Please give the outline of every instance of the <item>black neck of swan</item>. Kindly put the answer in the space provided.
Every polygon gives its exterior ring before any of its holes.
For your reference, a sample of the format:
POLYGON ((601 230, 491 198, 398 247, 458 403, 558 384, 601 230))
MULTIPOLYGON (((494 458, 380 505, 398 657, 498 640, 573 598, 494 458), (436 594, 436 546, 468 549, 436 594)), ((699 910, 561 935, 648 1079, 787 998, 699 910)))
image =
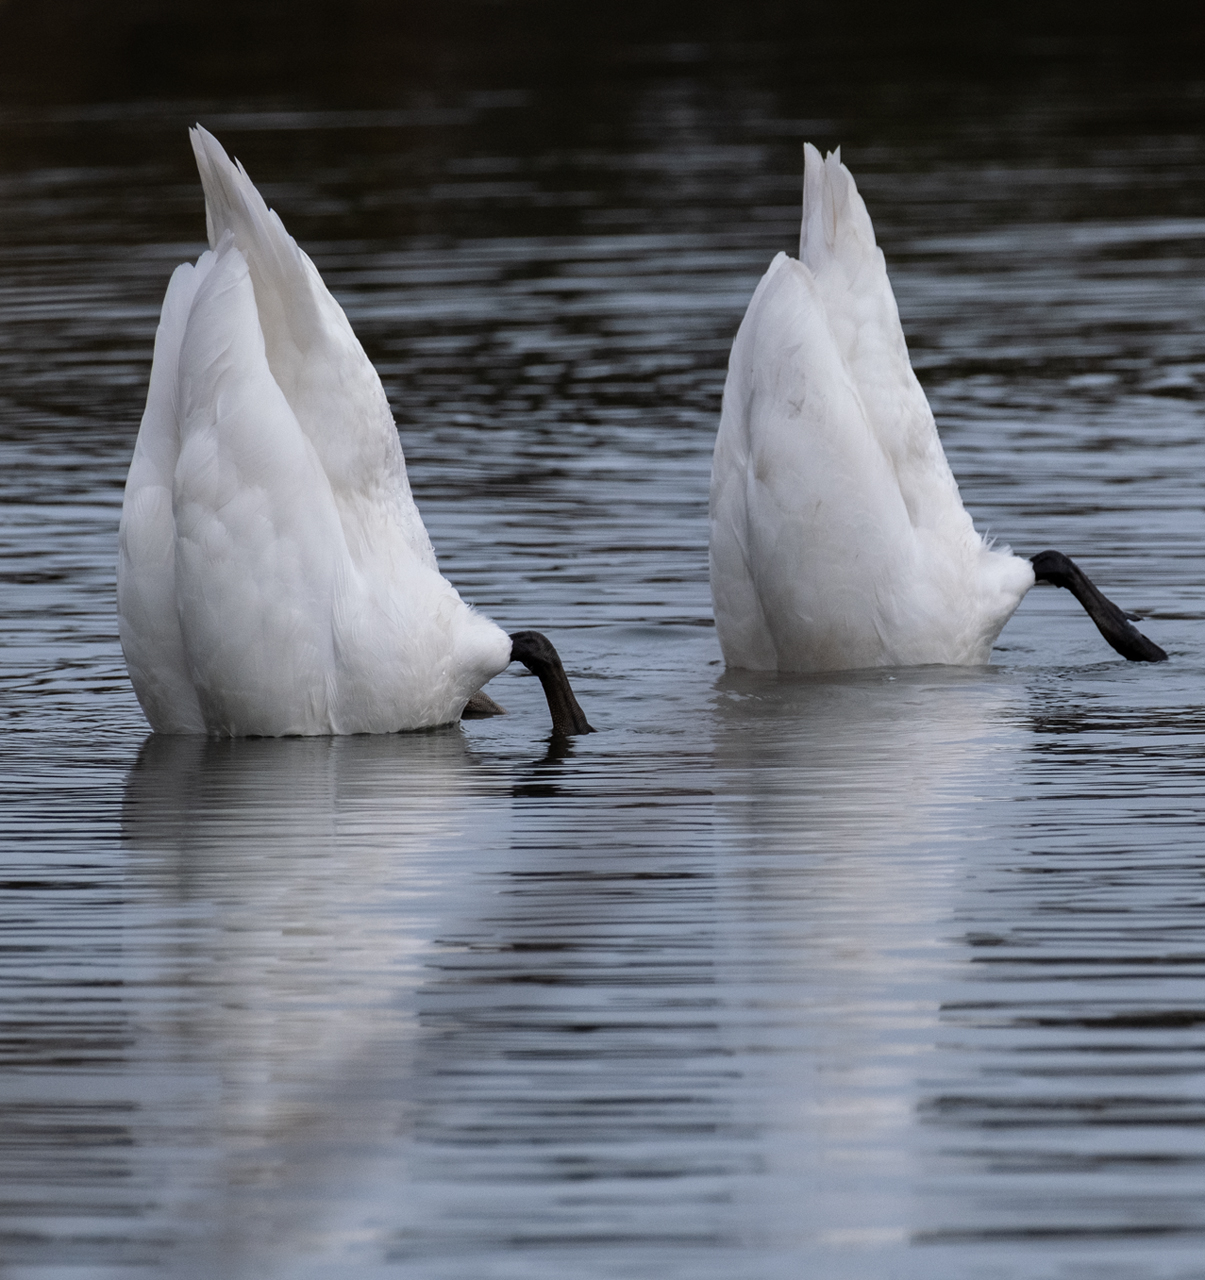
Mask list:
POLYGON ((540 679, 551 714, 554 735, 565 736, 593 732, 573 692, 556 649, 543 634, 535 631, 522 631, 510 635, 512 646, 511 659, 520 661, 540 679))
POLYGON ((1159 662, 1167 660, 1168 654, 1135 628, 1124 611, 1105 597, 1076 564, 1067 555, 1048 549, 1031 558, 1036 580, 1048 582, 1071 591, 1085 609, 1107 642, 1118 652, 1130 661, 1159 662))

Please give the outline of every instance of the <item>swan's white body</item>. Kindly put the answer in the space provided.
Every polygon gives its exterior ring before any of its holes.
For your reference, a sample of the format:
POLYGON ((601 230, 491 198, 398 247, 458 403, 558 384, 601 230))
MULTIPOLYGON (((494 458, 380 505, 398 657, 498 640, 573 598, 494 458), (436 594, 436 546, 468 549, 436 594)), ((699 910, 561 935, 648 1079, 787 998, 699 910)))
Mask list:
POLYGON ((384 732, 433 726, 457 720, 467 699, 510 661, 511 641, 499 627, 473 611, 439 573, 429 539, 411 496, 400 442, 379 378, 316 269, 216 140, 199 127, 191 134, 204 187, 210 252, 172 274, 158 328, 149 392, 125 492, 117 581, 120 638, 135 692, 155 731, 236 736, 384 732))
POLYGON ((1030 562, 990 547, 974 528, 942 450, 931 409, 910 364, 893 294, 866 208, 838 154, 823 158, 810 144, 806 149, 800 261, 778 254, 753 295, 731 352, 711 484, 711 581, 718 637, 728 666, 802 672, 888 666, 985 663, 997 635, 1035 579, 1030 562))

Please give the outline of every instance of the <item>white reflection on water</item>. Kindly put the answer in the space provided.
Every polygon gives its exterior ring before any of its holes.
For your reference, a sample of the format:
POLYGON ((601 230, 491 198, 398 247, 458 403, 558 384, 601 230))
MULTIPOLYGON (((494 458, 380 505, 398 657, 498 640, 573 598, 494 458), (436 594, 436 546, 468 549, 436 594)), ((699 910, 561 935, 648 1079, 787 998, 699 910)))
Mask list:
POLYGON ((1016 716, 1024 693, 998 674, 932 669, 823 678, 725 677, 715 751, 724 766, 732 866, 727 885, 733 928, 725 954, 750 1030, 748 1092, 760 1101, 765 1185, 754 1194, 768 1244, 813 1274, 863 1275, 864 1252, 888 1250, 892 1267, 927 1213, 923 1148, 916 1134, 915 1097, 940 1032, 940 991, 953 979, 959 960, 948 936, 961 881, 991 833, 980 807, 1011 789, 1029 737, 1016 716))
POLYGON ((408 1059, 414 1019, 398 994, 416 981, 440 918, 439 897, 448 876, 465 870, 463 850, 506 846, 510 795, 472 762, 458 728, 413 735, 225 742, 150 737, 128 775, 122 819, 123 842, 133 853, 126 870, 135 906, 127 907, 125 947, 136 960, 138 985, 163 994, 139 1001, 131 1060, 138 1074, 173 1080, 169 1105, 145 1106, 135 1127, 135 1146, 156 1168, 134 1175, 137 1183, 155 1187, 153 1218, 169 1238, 195 1233, 195 1244, 170 1261, 174 1274, 241 1275, 277 1256, 282 1266, 355 1243, 342 1237, 337 1214, 365 1176, 365 1152, 374 1177, 382 1176, 380 1150, 405 1121, 406 1099, 380 1089, 408 1059), (175 1161, 163 1149, 164 1135, 177 1127, 201 1139, 192 1160, 175 1161))
POLYGON ((946 937, 981 794, 1007 792, 1028 734, 1015 713, 1024 696, 995 674, 931 671, 807 681, 727 676, 718 683, 701 755, 637 751, 635 737, 581 760, 550 758, 517 772, 473 758, 460 731, 390 739, 224 743, 148 740, 127 782, 123 821, 130 885, 141 907, 125 946, 173 997, 155 1019, 138 1014, 137 1071, 171 1061, 175 1080, 195 1075, 207 1085, 173 1097, 174 1119, 144 1117, 138 1148, 153 1164, 165 1159, 156 1127, 184 1123, 206 1154, 155 1196, 180 1274, 320 1274, 336 1261, 372 1269, 383 1255, 412 1274, 452 1275, 489 1257, 490 1275, 563 1275, 587 1240, 600 1259, 671 1249, 673 1274, 726 1274, 742 1248, 807 1264, 906 1242, 923 1217, 914 1110, 919 1059, 930 1053, 940 1025, 939 990, 957 961, 946 937), (191 1250, 179 1240, 186 1222, 223 1224, 191 1250))

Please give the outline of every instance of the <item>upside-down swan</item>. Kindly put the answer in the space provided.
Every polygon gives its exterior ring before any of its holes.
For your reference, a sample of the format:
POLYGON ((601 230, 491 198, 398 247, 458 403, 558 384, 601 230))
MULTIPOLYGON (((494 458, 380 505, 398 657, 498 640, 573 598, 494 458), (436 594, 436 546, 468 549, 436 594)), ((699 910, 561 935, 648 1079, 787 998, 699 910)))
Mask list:
POLYGON ((315 267, 215 138, 198 126, 191 135, 205 196, 209 252, 174 271, 163 302, 148 395, 124 495, 117 577, 119 636, 135 692, 154 731, 228 736, 375 733, 432 727, 458 720, 467 704, 486 712, 501 710, 478 690, 516 658, 542 679, 556 734, 590 732, 553 646, 538 632, 507 633, 466 604, 441 573, 411 493, 397 431, 379 378, 315 267))
POLYGON ((809 672, 889 666, 986 663, 997 635, 1036 580, 1068 588, 1077 596, 1111 646, 1131 660, 1158 662, 1167 657, 1061 553, 1047 550, 1029 560, 992 548, 974 529, 946 460, 927 399, 911 367, 893 293, 868 213, 838 150, 824 158, 807 144, 799 261, 779 252, 758 285, 733 343, 713 461, 710 506, 710 575, 718 637, 728 666, 755 670, 809 672))

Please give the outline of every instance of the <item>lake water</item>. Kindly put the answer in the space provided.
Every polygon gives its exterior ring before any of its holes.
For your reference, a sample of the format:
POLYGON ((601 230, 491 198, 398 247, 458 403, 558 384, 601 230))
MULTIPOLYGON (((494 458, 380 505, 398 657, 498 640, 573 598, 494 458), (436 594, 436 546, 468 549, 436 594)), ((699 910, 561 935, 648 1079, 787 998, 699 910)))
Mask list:
POLYGON ((948 50, 909 72, 887 56, 809 65, 806 40, 644 38, 626 29, 551 70, 522 43, 436 30, 393 81, 365 45, 365 81, 235 93, 189 63, 179 84, 32 92, 0 109, 0 547, 4 880, 0 904, 0 1269, 3 1280, 102 1278, 508 1280, 1175 1280, 1205 1276, 1205 507, 1205 83, 1176 62, 1127 60, 1125 46, 1012 45, 964 65, 948 50), (398 418, 411 479, 445 574, 505 628, 541 627, 559 647, 596 734, 553 749, 538 684, 516 669, 489 686, 511 714, 424 734, 229 743, 150 737, 124 674, 112 604, 117 520, 167 274, 202 249, 203 216, 184 127, 197 118, 220 136, 316 260, 380 369, 398 418), (1003 633, 991 666, 780 678, 723 672, 705 576, 707 483, 727 348, 761 270, 798 236, 799 144, 843 145, 885 248, 909 342, 970 511, 1019 552, 1067 551, 1172 655, 1159 667, 1120 661, 1065 592, 1036 589, 1003 633))

